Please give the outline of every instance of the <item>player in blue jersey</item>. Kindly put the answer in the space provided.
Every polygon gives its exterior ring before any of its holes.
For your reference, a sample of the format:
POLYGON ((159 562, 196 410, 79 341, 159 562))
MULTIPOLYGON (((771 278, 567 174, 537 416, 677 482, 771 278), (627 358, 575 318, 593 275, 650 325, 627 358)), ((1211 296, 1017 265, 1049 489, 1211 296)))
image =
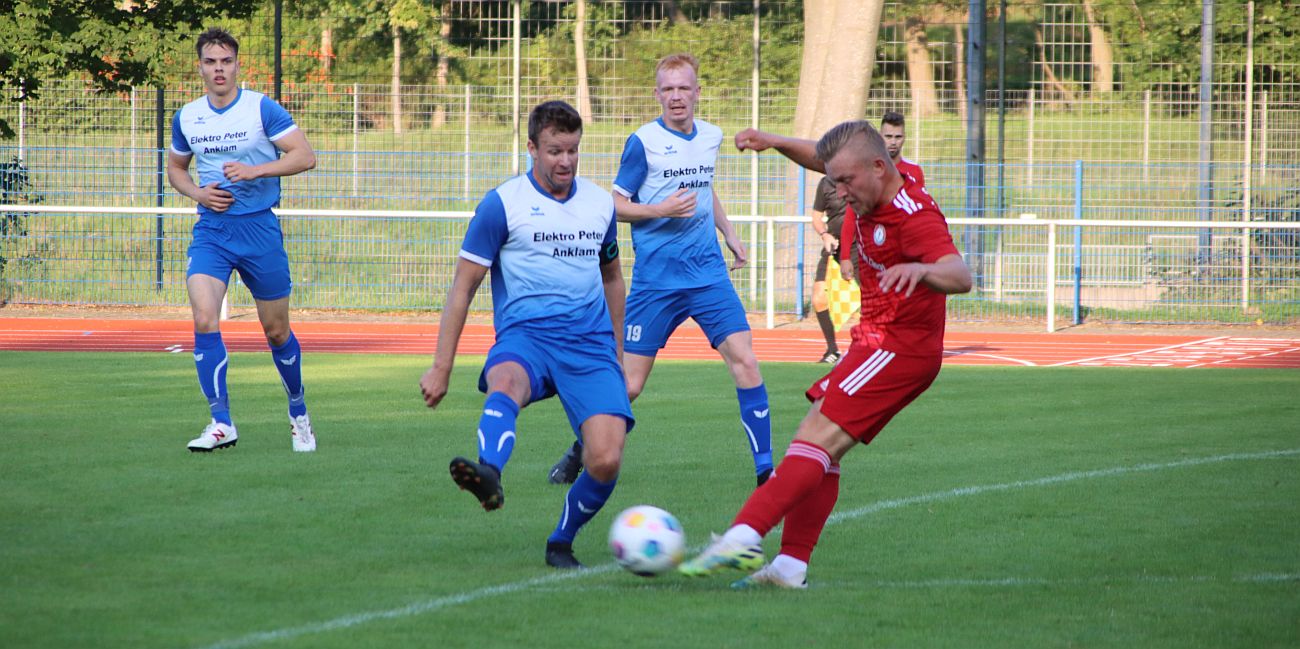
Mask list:
MULTIPOLYGON (((634 400, 643 390, 657 354, 680 324, 692 317, 724 359, 736 385, 742 423, 760 486, 772 471, 769 401, 752 346, 752 337, 745 311, 732 285, 715 231, 720 232, 735 258, 732 271, 747 263, 745 247, 733 230, 714 187, 717 156, 723 136, 720 128, 694 117, 700 95, 697 60, 688 54, 674 54, 660 60, 657 66, 655 96, 662 107, 661 117, 641 127, 627 139, 614 185, 614 200, 619 220, 631 224, 635 262, 624 330, 624 366, 630 398, 634 400)), ((576 443, 550 471, 551 483, 571 482, 581 470, 581 449, 576 443)))
POLYGON ((505 500, 500 477, 515 446, 517 417, 522 407, 557 395, 584 450, 587 469, 569 488, 558 524, 546 543, 545 563, 557 568, 581 568, 571 549, 576 533, 601 509, 614 490, 619 473, 625 436, 634 423, 620 362, 620 337, 625 305, 625 286, 619 262, 614 205, 609 192, 576 175, 583 121, 575 109, 562 101, 550 101, 533 108, 528 121, 528 151, 533 160, 532 171, 505 182, 483 197, 469 225, 442 313, 434 361, 419 383, 428 407, 435 408, 447 393, 455 355, 472 298, 490 268, 496 339, 479 377, 478 388, 487 395, 478 425, 478 461, 457 457, 449 463, 453 482, 476 496, 485 511, 499 509, 505 500))
POLYGON ((198 203, 198 218, 187 253, 186 282, 195 328, 194 357, 201 389, 209 404, 212 422, 187 446, 191 451, 204 452, 235 445, 238 437, 231 415, 226 384, 227 353, 219 328, 220 311, 231 273, 237 270, 254 298, 261 324, 288 397, 293 451, 314 452, 316 443, 305 403, 301 372, 302 351, 290 327, 288 306, 292 282, 278 218, 270 209, 279 205, 280 178, 312 169, 316 163, 315 152, 287 112, 269 97, 238 87, 238 42, 226 31, 212 28, 199 36, 196 47, 206 96, 182 106, 173 119, 171 149, 168 156, 167 177, 173 189, 198 203), (189 175, 190 160, 197 160, 198 183, 189 175))

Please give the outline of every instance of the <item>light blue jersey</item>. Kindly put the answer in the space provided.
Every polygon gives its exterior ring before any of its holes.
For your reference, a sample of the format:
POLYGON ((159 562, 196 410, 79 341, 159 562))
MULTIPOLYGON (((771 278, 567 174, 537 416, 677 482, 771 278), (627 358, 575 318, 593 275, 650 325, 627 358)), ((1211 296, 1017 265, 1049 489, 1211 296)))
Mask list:
POLYGON ((611 194, 583 178, 575 178, 568 197, 559 201, 539 186, 531 173, 512 178, 488 193, 476 208, 459 254, 461 258, 490 268, 495 328, 499 337, 514 326, 579 335, 593 333, 613 334, 600 268, 605 255, 617 255, 614 210, 611 194))
POLYGON ((669 129, 660 118, 641 127, 627 139, 613 189, 637 203, 647 204, 659 203, 683 187, 695 193, 696 213, 688 218, 658 218, 632 223, 632 234, 635 256, 631 289, 669 290, 700 287, 713 284, 727 277, 728 270, 715 231, 713 203, 713 188, 716 160, 723 136, 720 128, 698 119, 694 121, 694 131, 688 135, 669 129))
POLYGON ((222 168, 225 163, 233 161, 251 165, 257 165, 278 160, 279 152, 273 142, 298 129, 288 112, 272 99, 254 91, 240 89, 234 102, 221 109, 214 109, 206 96, 184 105, 173 117, 171 150, 179 155, 194 155, 200 187, 214 182, 234 196, 234 202, 226 212, 216 212, 201 204, 197 208, 201 216, 215 215, 234 216, 263 212, 278 205, 280 194, 280 177, 270 177, 232 182, 225 178, 222 168))

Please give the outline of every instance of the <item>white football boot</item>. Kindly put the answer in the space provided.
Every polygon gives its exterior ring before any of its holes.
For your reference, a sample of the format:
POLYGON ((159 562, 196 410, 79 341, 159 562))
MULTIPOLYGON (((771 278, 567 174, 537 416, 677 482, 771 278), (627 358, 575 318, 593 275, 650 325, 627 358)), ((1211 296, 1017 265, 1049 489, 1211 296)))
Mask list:
POLYGON ((188 447, 191 452, 208 452, 236 445, 238 437, 235 425, 221 423, 213 420, 205 427, 201 435, 188 443, 188 447))
POLYGON ((807 589, 806 575, 793 576, 784 574, 775 567, 773 563, 768 563, 757 571, 731 584, 732 589, 747 589, 766 586, 787 589, 807 589))
POLYGON ((312 452, 316 450, 316 441, 308 414, 304 414, 290 419, 292 430, 292 447, 294 452, 312 452))

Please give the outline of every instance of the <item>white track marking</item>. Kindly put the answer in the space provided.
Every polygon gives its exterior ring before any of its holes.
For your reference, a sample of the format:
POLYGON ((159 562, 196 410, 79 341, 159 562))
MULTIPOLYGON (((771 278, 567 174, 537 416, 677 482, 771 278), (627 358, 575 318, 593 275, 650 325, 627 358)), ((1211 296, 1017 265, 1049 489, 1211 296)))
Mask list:
MULTIPOLYGON (((375 621, 411 617, 499 595, 507 595, 537 587, 609 573, 618 569, 616 564, 608 563, 579 571, 559 571, 537 578, 503 584, 417 602, 398 608, 354 614, 320 622, 255 633, 207 645, 203 649, 237 649, 359 626, 375 621)), ((1086 479, 1204 465, 1230 461, 1273 459, 1300 455, 1300 448, 1286 450, 1231 454, 1162 463, 1150 463, 1106 469, 1070 472, 1049 477, 1007 483, 966 487, 905 498, 888 500, 834 515, 827 521, 827 526, 880 512, 908 506, 988 493, 1051 485, 1086 479)), ((1009 580, 950 580, 907 582, 893 582, 898 587, 930 587, 946 585, 1027 585, 1040 583, 1032 579, 1014 579, 1009 580)), ((1291 581, 1296 575, 1274 574, 1248 581, 1291 581)))
POLYGON ((1198 340, 1162 347, 1089 358, 1066 361, 1049 365, 1047 367, 1065 366, 1075 364, 1079 364, 1116 358, 1128 357, 1162 351, 1169 350, 1210 343, 1215 341, 1224 340, 1228 338, 1227 336, 1216 337, 1198 340))
POLYGON ((865 585, 881 588, 914 589, 965 587, 1063 586, 1126 583, 1151 583, 1162 584, 1227 582, 1232 583, 1272 583, 1300 581, 1300 573, 1285 574, 1275 573, 1263 573, 1250 575, 1236 575, 1229 577, 1203 576, 1169 576, 1149 575, 1127 576, 1111 576, 1075 579, 1050 579, 1013 577, 981 579, 940 579, 909 581, 881 581, 869 582, 865 585))
POLYGON ((1033 362, 1006 356, 992 354, 971 352, 955 352, 944 352, 944 358, 963 357, 979 357, 1005 361, 1011 363, 1026 366, 1038 366, 1033 362))

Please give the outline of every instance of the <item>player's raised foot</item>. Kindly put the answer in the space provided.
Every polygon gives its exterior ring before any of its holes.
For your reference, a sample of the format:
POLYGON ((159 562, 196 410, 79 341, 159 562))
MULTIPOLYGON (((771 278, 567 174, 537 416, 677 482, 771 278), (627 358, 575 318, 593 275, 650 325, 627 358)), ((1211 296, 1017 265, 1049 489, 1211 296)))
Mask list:
POLYGON ((548 481, 552 484, 571 484, 575 482, 583 467, 581 456, 581 448, 575 444, 567 450, 561 458, 553 465, 548 475, 548 481))
POLYGON ((469 491, 478 499, 485 510, 490 511, 498 509, 503 505, 504 497, 499 471, 490 465, 474 462, 462 457, 456 457, 451 462, 449 468, 452 479, 461 489, 469 491))
POLYGON ((745 571, 753 571, 764 565, 764 555, 761 545, 749 545, 729 540, 724 536, 713 534, 711 543, 704 551, 694 558, 686 561, 678 566, 678 572, 686 576, 695 577, 709 576, 723 569, 733 569, 745 571))
POLYGON ((806 577, 792 578, 782 574, 769 562, 757 571, 734 582, 729 587, 739 590, 766 587, 772 587, 788 589, 807 589, 806 577))
POLYGON ((842 355, 837 351, 827 351, 823 357, 819 361, 819 363, 833 364, 837 364, 842 355))
POLYGON ((306 413, 297 417, 290 417, 292 441, 292 449, 296 452, 312 452, 316 450, 316 441, 309 417, 306 413))
POLYGON ((238 438, 235 426, 212 420, 204 429, 200 436, 188 442, 188 449, 192 452, 208 452, 236 445, 238 438))
POLYGON ((545 558, 547 565, 559 569, 580 569, 584 567, 575 557, 570 543, 547 542, 545 558))
POLYGON ((760 487, 764 485, 771 477, 773 475, 774 469, 769 467, 756 474, 756 478, 757 486, 760 487))

